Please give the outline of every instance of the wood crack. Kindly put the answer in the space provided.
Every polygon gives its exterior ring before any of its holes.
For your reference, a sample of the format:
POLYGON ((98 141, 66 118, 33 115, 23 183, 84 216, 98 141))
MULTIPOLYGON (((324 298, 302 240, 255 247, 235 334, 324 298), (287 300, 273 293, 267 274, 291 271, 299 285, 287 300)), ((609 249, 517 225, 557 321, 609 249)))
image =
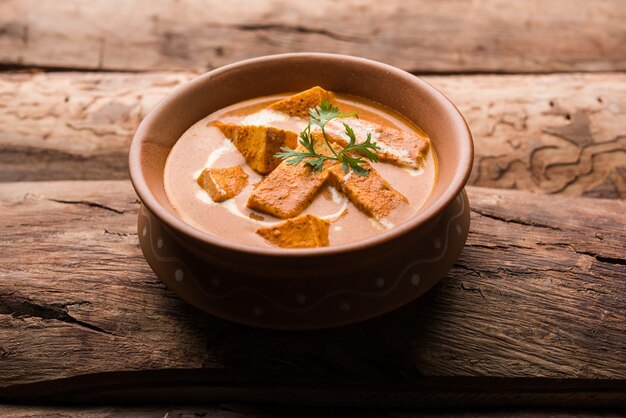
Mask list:
POLYGON ((594 252, 588 251, 581 251, 577 250, 572 245, 572 249, 578 254, 586 255, 594 258, 599 262, 611 264, 616 265, 621 265, 626 266, 626 259, 617 257, 613 257, 603 256, 594 252))
POLYGON ((124 210, 116 209, 97 202, 95 202, 84 200, 69 200, 51 199, 47 199, 47 200, 59 203, 66 204, 70 204, 83 205, 103 209, 118 214, 123 214, 127 211, 124 210))
POLYGON ((543 224, 529 220, 525 220, 500 216, 493 214, 488 213, 476 208, 472 207, 471 211, 476 213, 483 217, 492 219, 508 223, 512 223, 526 226, 533 227, 545 228, 561 232, 562 228, 546 224, 543 224))
POLYGON ((138 233, 123 232, 109 231, 109 230, 105 228, 104 231, 104 235, 113 235, 123 237, 132 236, 136 236, 137 234, 138 233))
POLYGON ((93 324, 79 320, 70 315, 67 310, 67 306, 72 306, 86 304, 91 304, 87 301, 70 302, 62 304, 38 304, 21 297, 10 294, 8 295, 0 295, 0 314, 7 314, 17 318, 39 318, 45 320, 56 320, 70 324, 76 325, 90 330, 112 336, 117 335, 93 324))
POLYGON ((577 254, 589 256, 595 259, 600 262, 616 265, 626 265, 626 258, 614 257, 609 256, 605 256, 593 251, 588 251, 578 250, 573 244, 560 242, 554 243, 548 243, 540 242, 536 245, 543 246, 568 247, 577 254))
POLYGON ((479 286, 473 287, 466 287, 464 282, 461 281, 460 283, 461 285, 461 289, 465 291, 476 292, 478 292, 482 298, 486 301, 486 299, 482 292, 481 288, 479 286))
POLYGON ((271 30, 290 33, 313 34, 324 36, 336 40, 359 43, 367 43, 367 39, 359 37, 347 35, 341 35, 325 29, 312 28, 300 25, 272 24, 243 24, 239 25, 234 25, 233 28, 244 31, 258 31, 271 30))
MULTIPOLYGON (((483 278, 483 274, 479 271, 475 269, 465 265, 456 263, 454 265, 455 268, 459 268, 468 272, 478 278, 483 278)), ((464 281, 459 280, 461 286, 459 287, 464 291, 475 292, 479 293, 482 298, 486 301, 487 300, 482 292, 481 286, 470 287, 465 285, 464 281)))
POLYGON ((532 247, 525 246, 508 243, 504 244, 505 245, 495 244, 489 245, 483 244, 469 243, 465 243, 465 247, 479 248, 493 251, 494 250, 501 250, 522 249, 526 249, 524 250, 532 249, 532 247))
POLYGON ((2 346, 0 346, 0 360, 7 358, 11 353, 9 350, 2 346))

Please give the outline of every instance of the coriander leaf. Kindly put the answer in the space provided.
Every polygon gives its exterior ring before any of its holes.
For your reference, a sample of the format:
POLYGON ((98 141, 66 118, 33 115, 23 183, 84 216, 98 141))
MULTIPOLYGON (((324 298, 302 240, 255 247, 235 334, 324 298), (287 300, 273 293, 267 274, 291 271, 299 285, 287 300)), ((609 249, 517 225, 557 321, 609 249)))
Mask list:
POLYGON ((366 141, 358 144, 352 144, 352 141, 343 151, 353 152, 357 152, 359 153, 368 159, 374 162, 378 161, 378 154, 375 152, 380 150, 376 143, 371 142, 371 133, 368 133, 367 136, 366 141))
POLYGON ((349 116, 340 113, 339 108, 332 105, 325 99, 321 104, 321 105, 316 107, 309 110, 309 113, 311 117, 309 124, 313 124, 318 126, 323 129, 326 124, 330 121, 336 118, 341 118, 349 116))
POLYGON ((333 160, 339 162, 344 172, 349 173, 351 169, 356 175, 367 176, 370 172, 362 166, 365 162, 362 156, 371 161, 375 162, 378 158, 376 151, 381 150, 372 140, 369 132, 365 142, 357 143, 354 131, 348 124, 343 123, 346 134, 350 142, 338 152, 331 144, 325 130, 326 124, 335 118, 344 118, 352 116, 358 119, 358 115, 354 112, 350 114, 342 114, 337 107, 324 100, 319 106, 309 109, 310 118, 307 125, 299 135, 299 144, 306 149, 306 152, 292 150, 283 146, 280 153, 275 154, 275 158, 281 158, 290 165, 296 165, 302 162, 312 167, 317 172, 322 171, 325 160, 333 160), (322 136, 328 148, 332 152, 332 156, 319 154, 315 149, 314 139, 311 130, 311 126, 318 126, 321 130, 322 136), (354 157, 355 153, 360 155, 354 157))
POLYGON ((321 156, 317 158, 313 158, 306 161, 306 164, 312 166, 315 172, 321 172, 323 168, 323 164, 326 158, 323 156, 321 156))
POLYGON ((357 175, 366 176, 370 173, 360 165, 364 163, 364 160, 360 157, 355 157, 343 152, 341 154, 342 168, 344 172, 348 173, 350 169, 357 175), (347 166, 349 169, 346 169, 346 164, 347 166))
POLYGON ((305 152, 301 152, 293 150, 287 147, 281 147, 282 152, 276 153, 273 157, 282 159, 289 165, 296 165, 300 163, 305 159, 310 158, 314 158, 317 156, 311 153, 305 152))
POLYGON ((346 148, 347 149, 351 147, 355 144, 356 140, 356 138, 354 132, 350 126, 348 124, 344 123, 343 123, 345 130, 346 133, 350 140, 349 143, 346 148))
POLYGON ((369 171, 365 169, 361 166, 359 165, 351 166, 351 167, 354 173, 360 176, 366 177, 369 175, 369 171))

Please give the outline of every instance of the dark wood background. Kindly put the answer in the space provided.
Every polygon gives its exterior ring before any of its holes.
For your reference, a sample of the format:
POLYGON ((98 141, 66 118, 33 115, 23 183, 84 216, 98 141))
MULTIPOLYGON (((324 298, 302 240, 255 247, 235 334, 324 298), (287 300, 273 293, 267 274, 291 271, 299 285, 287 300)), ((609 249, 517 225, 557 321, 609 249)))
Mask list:
MULTIPOLYGON (((393 407, 554 407, 626 405, 626 4, 622 1, 357 1, 158 1, 0 0, 0 303, 0 398, 15 401, 93 401, 107 406, 131 396, 151 402, 212 403, 201 408, 93 406, 84 415, 174 416, 195 413, 211 416, 274 415, 278 410, 263 403, 383 408, 372 410, 343 410, 346 414, 408 416, 415 413, 393 407), (186 305, 160 283, 141 256, 135 230, 137 199, 127 178, 127 151, 134 129, 149 109, 178 85, 209 69, 252 56, 294 51, 316 51, 346 53, 380 60, 419 75, 451 97, 466 117, 475 138, 476 158, 469 189, 473 221, 467 247, 448 276, 423 298, 384 317, 336 330, 300 333, 256 330, 215 319, 186 305)), ((79 414, 69 407, 0 406, 6 416, 79 414)), ((540 410, 544 415, 571 416, 571 410, 540 410)), ((306 409, 316 417, 338 410, 306 409)), ((303 409, 287 409, 286 415, 304 415, 303 409)), ((508 416, 513 412, 501 409, 489 415, 508 416)), ((517 417, 532 413, 516 410, 517 417)))

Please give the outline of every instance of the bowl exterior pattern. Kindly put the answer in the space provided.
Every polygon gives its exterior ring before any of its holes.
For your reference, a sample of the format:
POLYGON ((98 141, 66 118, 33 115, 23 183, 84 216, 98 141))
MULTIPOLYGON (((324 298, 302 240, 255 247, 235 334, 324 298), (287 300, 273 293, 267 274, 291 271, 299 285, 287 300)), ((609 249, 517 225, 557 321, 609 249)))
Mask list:
POLYGON ((470 218, 469 204, 466 193, 462 191, 434 220, 431 230, 412 241, 404 240, 411 248, 397 247, 397 256, 391 257, 377 268, 361 268, 358 264, 350 266, 350 273, 330 274, 319 277, 302 277, 295 272, 292 277, 273 277, 267 274, 257 276, 234 271, 227 259, 223 265, 213 259, 209 261, 182 245, 176 234, 142 205, 138 217, 139 240, 144 256, 155 273, 167 286, 191 304, 215 316, 236 322, 259 327, 279 329, 316 329, 348 324, 364 320, 393 310, 419 297, 444 276, 462 251, 468 234, 470 218))

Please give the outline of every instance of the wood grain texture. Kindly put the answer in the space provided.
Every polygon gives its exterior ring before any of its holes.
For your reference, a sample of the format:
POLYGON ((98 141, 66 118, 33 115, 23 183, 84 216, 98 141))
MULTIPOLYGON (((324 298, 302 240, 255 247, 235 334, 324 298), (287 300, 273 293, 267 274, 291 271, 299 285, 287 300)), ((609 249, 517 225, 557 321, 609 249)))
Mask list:
POLYGON ((611 198, 626 198, 626 119, 620 116, 626 109, 626 74, 578 75, 520 76, 429 77, 425 79, 440 89, 457 105, 469 124, 475 141, 475 159, 470 185, 527 190, 549 194, 611 198))
POLYGON ((78 179, 124 179, 128 177, 127 153, 131 138, 142 117, 161 99, 175 87, 191 78, 191 74, 114 74, 106 75, 67 73, 33 74, 23 73, 11 74, 0 74, 0 168, 0 181, 78 179))
POLYGON ((543 0, 512 2, 504 0, 446 0, 433 2, 424 0, 372 2, 367 0, 318 1, 313 8, 309 2, 282 0, 264 1, 138 0, 130 2, 123 0, 104 1, 4 0, 0 5, 0 63, 29 66, 115 70, 207 69, 255 56, 287 52, 308 51, 344 53, 375 59, 415 72, 475 72, 613 71, 626 69, 626 5, 620 0, 603 0, 599 1, 571 0, 566 3, 543 0))
MULTIPOLYGON (((475 139, 476 155, 471 184, 488 187, 511 188, 554 194, 611 198, 626 198, 626 119, 620 116, 626 113, 626 74, 573 74, 530 76, 430 76, 424 78, 445 92, 457 105, 468 121, 475 139)), ((154 103, 166 95, 176 86, 191 79, 197 73, 157 73, 135 74, 111 73, 4 73, 0 78, 0 181, 90 179, 122 179, 127 177, 127 150, 133 133, 141 119, 154 103)))
POLYGON ((469 188, 473 220, 467 246, 450 274, 422 299, 383 317, 342 329, 305 333, 266 331, 239 326, 206 315, 184 304, 155 277, 142 257, 135 233, 137 199, 128 181, 24 182, 0 184, 0 254, 0 385, 4 386, 106 371, 184 368, 244 371, 257 377, 295 373, 304 377, 317 374, 409 382, 424 376, 479 376, 626 379, 626 219, 626 202, 615 200, 551 197, 516 191, 469 188))

